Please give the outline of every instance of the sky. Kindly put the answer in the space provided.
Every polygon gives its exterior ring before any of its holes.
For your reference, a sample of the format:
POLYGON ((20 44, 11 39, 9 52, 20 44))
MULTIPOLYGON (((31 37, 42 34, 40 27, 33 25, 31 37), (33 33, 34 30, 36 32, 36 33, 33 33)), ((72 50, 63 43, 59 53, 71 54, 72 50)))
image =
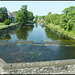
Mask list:
POLYGON ((58 13, 56 14, 62 14, 62 10, 63 10, 68 7, 73 6, 75 6, 75 1, 0 1, 0 7, 6 7, 8 11, 13 12, 14 11, 18 11, 21 7, 21 5, 27 5, 27 7, 28 11, 32 11, 35 17, 36 15, 41 16, 46 15, 50 12, 52 12, 52 14, 58 13))

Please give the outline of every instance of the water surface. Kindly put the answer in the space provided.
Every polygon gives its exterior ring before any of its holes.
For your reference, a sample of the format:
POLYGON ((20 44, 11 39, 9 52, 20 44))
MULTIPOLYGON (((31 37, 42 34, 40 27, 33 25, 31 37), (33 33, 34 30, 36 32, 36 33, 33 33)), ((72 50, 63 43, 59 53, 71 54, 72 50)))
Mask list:
POLYGON ((75 40, 72 39, 66 36, 62 36, 64 35, 58 33, 53 30, 50 29, 44 25, 38 24, 37 23, 35 24, 26 26, 22 26, 13 31, 7 33, 0 38, 0 58, 4 59, 7 62, 28 62, 43 61, 59 60, 68 59, 75 59, 75 40), (31 43, 29 43, 26 41, 31 41, 31 43), (56 42, 58 43, 55 43, 56 42))

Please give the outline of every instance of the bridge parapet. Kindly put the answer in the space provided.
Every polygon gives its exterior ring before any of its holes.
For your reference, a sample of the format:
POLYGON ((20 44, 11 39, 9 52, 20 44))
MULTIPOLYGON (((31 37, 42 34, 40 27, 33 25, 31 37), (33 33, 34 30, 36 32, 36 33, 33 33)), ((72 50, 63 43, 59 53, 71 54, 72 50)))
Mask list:
POLYGON ((16 63, 5 63, 0 57, 0 66, 1 64, 0 69, 0 74, 59 74, 63 73, 61 74, 67 73, 68 74, 72 74, 72 72, 75 73, 75 59, 65 60, 50 61, 38 62, 30 62, 16 63))

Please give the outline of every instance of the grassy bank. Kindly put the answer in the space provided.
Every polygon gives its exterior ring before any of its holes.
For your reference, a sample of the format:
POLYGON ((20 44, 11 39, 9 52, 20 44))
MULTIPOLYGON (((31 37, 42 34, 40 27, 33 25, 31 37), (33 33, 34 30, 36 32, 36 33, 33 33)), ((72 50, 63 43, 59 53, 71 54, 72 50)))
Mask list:
POLYGON ((75 33, 72 31, 68 32, 68 31, 63 29, 63 28, 60 27, 60 25, 55 25, 51 23, 47 24, 49 25, 45 25, 47 26, 51 29, 53 29, 53 30, 58 32, 62 34, 72 38, 75 39, 75 33))
POLYGON ((18 23, 12 23, 9 25, 4 25, 4 23, 0 23, 0 29, 6 28, 10 26, 16 25, 18 23))

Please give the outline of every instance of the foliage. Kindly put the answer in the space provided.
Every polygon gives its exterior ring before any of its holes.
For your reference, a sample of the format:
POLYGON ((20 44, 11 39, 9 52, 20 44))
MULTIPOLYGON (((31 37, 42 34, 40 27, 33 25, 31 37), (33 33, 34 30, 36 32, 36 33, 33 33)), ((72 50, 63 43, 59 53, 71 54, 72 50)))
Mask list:
POLYGON ((50 19, 50 15, 46 15, 48 16, 45 16, 45 24, 51 23, 50 19))
POLYGON ((22 6, 18 12, 16 13, 16 17, 15 21, 19 23, 20 24, 26 24, 28 20, 28 14, 27 5, 22 5, 22 6))
POLYGON ((4 20, 8 19, 7 9, 5 7, 1 7, 0 10, 0 22, 4 22, 4 20))
POLYGON ((45 24, 47 25, 49 23, 53 23, 55 25, 61 25, 59 26, 65 30, 69 31, 73 31, 74 33, 75 29, 75 6, 71 6, 67 8, 65 8, 62 12, 64 13, 60 15, 56 14, 52 14, 50 11, 48 14, 45 18, 45 24))
POLYGON ((10 25, 11 21, 10 19, 6 19, 4 22, 5 25, 10 25))
POLYGON ((45 24, 52 23, 56 25, 60 23, 59 21, 60 19, 60 15, 56 14, 48 14, 45 18, 45 24))
POLYGON ((23 6, 19 9, 21 10, 15 11, 13 12, 16 13, 16 17, 15 22, 19 22, 17 23, 24 25, 29 21, 33 20, 34 18, 33 13, 27 10, 27 5, 21 5, 23 6))
POLYGON ((75 22, 75 21, 72 20, 75 20, 75 7, 73 6, 68 7, 70 8, 66 8, 62 11, 63 13, 61 16, 61 27, 62 27, 66 30, 67 28, 68 31, 72 30, 73 26, 75 22))
POLYGON ((38 20, 38 16, 36 14, 35 18, 35 22, 38 20))
POLYGON ((35 19, 34 18, 33 13, 29 11, 28 14, 28 21, 35 19))
POLYGON ((53 13, 49 12, 48 15, 53 13))
POLYGON ((38 16, 38 17, 40 20, 43 19, 45 20, 45 16, 38 16))

